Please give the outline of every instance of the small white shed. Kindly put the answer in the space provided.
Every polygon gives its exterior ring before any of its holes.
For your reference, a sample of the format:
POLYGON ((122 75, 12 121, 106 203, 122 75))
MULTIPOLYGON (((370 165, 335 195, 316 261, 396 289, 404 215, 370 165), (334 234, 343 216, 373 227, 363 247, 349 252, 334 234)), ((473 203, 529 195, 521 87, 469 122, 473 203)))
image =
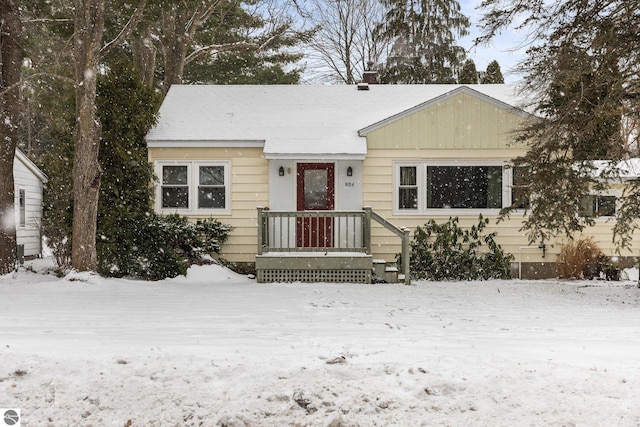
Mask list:
POLYGON ((43 208, 43 189, 47 179, 46 175, 20 150, 16 148, 13 170, 14 180, 15 214, 16 233, 19 256, 32 257, 41 255, 42 249, 42 241, 41 237, 43 208))

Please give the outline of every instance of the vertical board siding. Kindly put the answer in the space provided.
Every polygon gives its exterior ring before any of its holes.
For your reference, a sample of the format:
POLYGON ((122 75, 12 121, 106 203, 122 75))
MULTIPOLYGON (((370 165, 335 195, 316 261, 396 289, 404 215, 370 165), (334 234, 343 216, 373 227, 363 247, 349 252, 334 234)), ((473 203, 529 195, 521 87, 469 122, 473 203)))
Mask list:
POLYGON ((367 136, 368 149, 438 149, 445 150, 491 148, 502 148, 511 139, 512 131, 521 125, 523 118, 520 114, 497 106, 489 102, 466 93, 462 93, 453 97, 429 106, 410 115, 371 132, 367 136))

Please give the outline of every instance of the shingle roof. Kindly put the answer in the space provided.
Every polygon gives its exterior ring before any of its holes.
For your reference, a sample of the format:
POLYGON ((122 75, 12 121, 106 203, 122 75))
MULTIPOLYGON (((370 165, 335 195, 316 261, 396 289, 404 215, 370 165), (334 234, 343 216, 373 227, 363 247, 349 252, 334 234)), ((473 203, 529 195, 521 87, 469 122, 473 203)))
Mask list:
POLYGON ((161 106, 158 124, 146 135, 149 146, 186 146, 209 145, 232 146, 236 144, 264 144, 265 157, 344 156, 364 157, 366 153, 366 140, 358 135, 358 131, 417 107, 453 91, 464 90, 481 94, 502 104, 517 106, 519 99, 513 85, 371 85, 368 90, 358 90, 356 86, 266 85, 262 86, 248 85, 173 85, 161 106))

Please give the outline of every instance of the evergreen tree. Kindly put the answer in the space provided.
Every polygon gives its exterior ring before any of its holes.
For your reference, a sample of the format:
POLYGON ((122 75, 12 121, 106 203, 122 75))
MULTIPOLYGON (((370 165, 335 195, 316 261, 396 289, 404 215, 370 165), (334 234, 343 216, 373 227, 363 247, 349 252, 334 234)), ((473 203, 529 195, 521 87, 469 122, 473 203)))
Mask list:
POLYGON ((460 73, 459 80, 459 84, 478 84, 478 74, 475 63, 472 59, 467 59, 464 64, 460 73))
POLYGON ((302 58, 302 54, 288 51, 288 49, 299 44, 306 34, 292 31, 285 31, 277 35, 269 34, 268 48, 259 47, 265 42, 261 38, 249 37, 248 34, 269 32, 269 25, 273 24, 266 21, 267 17, 257 14, 251 14, 238 2, 229 2, 218 5, 207 21, 203 22, 193 37, 193 47, 189 51, 182 81, 187 84, 293 84, 299 81, 301 70, 294 68, 288 71, 283 69, 302 58), (192 55, 200 46, 218 46, 218 48, 200 55, 192 55))
POLYGON ((152 196, 150 183, 153 179, 153 171, 148 159, 145 137, 147 131, 155 121, 155 112, 159 106, 160 98, 159 94, 151 88, 143 86, 140 78, 129 63, 120 60, 114 64, 110 64, 108 73, 100 79, 97 90, 98 114, 103 127, 101 142, 100 163, 104 171, 100 192, 97 227, 97 250, 99 271, 103 274, 112 274, 110 266, 117 265, 121 274, 128 274, 135 259, 135 250, 145 238, 141 230, 136 229, 144 219, 151 216, 153 212, 151 204, 152 196))
POLYGON ((390 54, 380 70, 380 80, 384 83, 455 83, 457 73, 466 55, 464 49, 456 44, 457 38, 467 35, 470 22, 468 18, 461 13, 459 3, 455 0, 381 0, 387 8, 386 22, 380 25, 377 30, 381 36, 393 40, 390 54))
MULTIPOLYGON (((531 96, 538 119, 529 121, 520 131, 517 139, 528 146, 527 154, 514 160, 514 165, 522 167, 526 172, 523 177, 533 197, 530 211, 523 226, 531 241, 546 240, 557 235, 571 236, 594 223, 592 218, 580 216, 580 200, 591 193, 601 191, 618 182, 625 171, 627 159, 638 156, 637 126, 640 115, 640 83, 637 78, 640 61, 637 55, 640 45, 636 29, 640 24, 640 17, 637 13, 640 1, 585 2, 568 0, 549 9, 534 7, 541 4, 536 0, 531 5, 532 22, 540 22, 545 30, 544 42, 529 49, 529 55, 521 68, 527 71, 524 83, 531 96)), ((631 233, 638 227, 640 199, 640 182, 636 180, 628 183, 617 205, 614 235, 618 249, 631 246, 631 233)))
POLYGON ((499 63, 495 59, 489 63, 485 72, 482 76, 480 83, 483 84, 504 84, 504 80, 499 63))
POLYGON ((20 106, 19 95, 20 69, 23 57, 22 36, 22 26, 20 18, 20 2, 16 0, 3 0, 0 4, 0 148, 0 275, 10 272, 14 267, 17 259, 16 232, 14 217, 14 182, 13 169, 17 140, 20 106))

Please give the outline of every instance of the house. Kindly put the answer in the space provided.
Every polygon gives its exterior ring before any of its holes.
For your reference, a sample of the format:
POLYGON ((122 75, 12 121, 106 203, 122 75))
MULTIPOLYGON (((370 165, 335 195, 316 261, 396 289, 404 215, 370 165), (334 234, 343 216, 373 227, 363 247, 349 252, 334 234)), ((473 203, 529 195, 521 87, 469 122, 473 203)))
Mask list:
POLYGON ((16 148, 13 170, 14 180, 15 214, 16 234, 19 258, 32 258, 42 255, 42 246, 41 231, 43 204, 43 188, 47 181, 46 175, 20 150, 16 148))
MULTIPOLYGON (((496 225, 495 219, 502 207, 511 206, 512 192, 518 191, 517 174, 506 165, 525 150, 512 142, 512 131, 531 116, 520 108, 513 85, 361 85, 353 86, 172 86, 160 108, 158 124, 147 134, 149 158, 159 179, 155 191, 155 211, 161 214, 177 213, 195 218, 215 217, 235 228, 223 250, 226 260, 257 270, 258 281, 371 281, 372 265, 379 276, 395 280, 394 265, 397 253, 407 253, 410 231, 432 218, 441 223, 456 215, 462 226, 476 225, 479 213, 489 218, 498 233, 497 242, 515 257, 513 272, 522 277, 550 277, 555 275, 554 261, 561 244, 530 244, 520 230, 523 219, 517 215, 496 225)), ((612 251, 610 224, 600 221, 594 232, 604 250, 612 251)), ((400 275, 407 272, 406 264, 400 268, 400 275)))

